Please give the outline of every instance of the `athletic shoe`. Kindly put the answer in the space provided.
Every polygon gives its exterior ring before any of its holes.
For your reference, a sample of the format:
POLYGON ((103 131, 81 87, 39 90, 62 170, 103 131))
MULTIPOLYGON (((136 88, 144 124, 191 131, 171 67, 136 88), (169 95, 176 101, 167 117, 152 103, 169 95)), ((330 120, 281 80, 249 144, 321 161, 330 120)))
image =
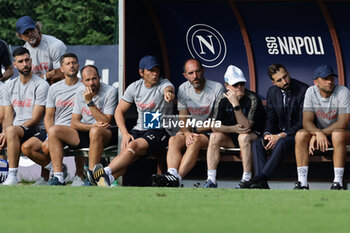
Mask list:
POLYGON ((252 181, 251 186, 250 184, 250 189, 270 189, 270 188, 267 181, 266 180, 263 180, 255 182, 252 181))
POLYGON ((3 185, 10 185, 8 186, 13 185, 17 185, 18 183, 17 176, 12 175, 8 175, 6 179, 2 184, 3 185))
POLYGON ((70 179, 70 175, 69 175, 67 166, 66 164, 62 164, 62 169, 64 181, 66 183, 68 183, 70 179))
POLYGON ((47 185, 52 186, 62 186, 67 184, 65 182, 61 183, 58 179, 58 178, 54 176, 54 177, 49 180, 47 184, 47 185))
POLYGON ((76 175, 77 176, 74 176, 71 186, 84 186, 84 182, 81 177, 80 177, 76 175))
POLYGON ((85 177, 84 182, 84 186, 93 186, 87 177, 86 179, 85 177))
MULTIPOLYGON (((85 174, 89 182, 89 185, 84 185, 87 186, 97 186, 97 183, 93 176, 93 172, 88 169, 86 169, 85 172, 85 174)), ((87 184, 85 181, 83 182, 87 184)))
POLYGON ((152 175, 151 180, 152 178, 152 186, 157 187, 178 187, 180 186, 180 182, 179 182, 178 178, 171 174, 167 172, 168 173, 166 173, 162 175, 158 175, 156 174, 152 175))
POLYGON ((309 190, 309 185, 305 186, 301 186, 301 182, 299 181, 297 182, 295 182, 294 190, 309 190))
POLYGON ((203 188, 217 188, 217 184, 215 182, 215 184, 209 179, 204 183, 203 188))
POLYGON ((110 186, 110 180, 108 176, 105 172, 102 164, 98 163, 100 164, 96 164, 93 169, 93 176, 96 181, 98 186, 110 186))
POLYGON ((32 185, 38 186, 43 185, 47 185, 48 181, 47 181, 42 177, 41 177, 32 185))
POLYGON ((252 181, 250 180, 247 181, 242 179, 243 180, 240 180, 239 184, 234 188, 238 189, 249 189, 252 183, 252 181))
POLYGON ((0 183, 4 182, 6 179, 8 175, 8 171, 9 167, 8 162, 6 160, 0 159, 0 183))
POLYGON ((339 182, 333 182, 331 188, 329 189, 334 190, 344 190, 343 186, 341 186, 339 182))

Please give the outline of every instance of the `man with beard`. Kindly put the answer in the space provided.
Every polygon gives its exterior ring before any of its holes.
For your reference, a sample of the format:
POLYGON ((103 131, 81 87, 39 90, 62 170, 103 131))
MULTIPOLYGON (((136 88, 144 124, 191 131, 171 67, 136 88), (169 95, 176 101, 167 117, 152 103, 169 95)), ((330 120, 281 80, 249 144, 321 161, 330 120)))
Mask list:
MULTIPOLYGON (((178 99, 179 121, 186 122, 191 118, 197 121, 201 121, 203 122, 213 117, 215 103, 224 91, 224 87, 220 83, 204 79, 204 68, 199 60, 191 58, 185 62, 183 76, 188 80, 180 86, 178 92, 178 99)), ((211 128, 196 128, 186 127, 186 123, 176 135, 171 137, 169 140, 167 156, 167 162, 168 170, 166 174, 160 175, 154 174, 152 177, 152 186, 169 187, 179 187, 182 179, 196 164, 200 149, 207 148, 209 140, 209 135, 211 131, 211 128)))
POLYGON ((39 22, 35 23, 31 17, 27 16, 23 16, 17 21, 16 25, 17 37, 22 40, 26 42, 23 47, 27 48, 30 52, 32 60, 32 69, 33 73, 45 79, 51 84, 60 80, 64 78, 63 74, 60 70, 60 58, 66 51, 66 47, 64 43, 60 40, 50 35, 46 35, 41 33, 41 23, 39 22))
POLYGON ((46 132, 44 128, 43 119, 47 94, 49 87, 48 83, 36 75, 31 73, 31 60, 29 52, 26 48, 22 47, 13 50, 14 66, 19 72, 19 76, 6 83, 3 92, 3 103, 5 110, 5 114, 2 133, 0 135, 0 150, 7 147, 7 152, 9 163, 9 169, 8 176, 3 185, 16 185, 18 182, 17 177, 18 167, 21 145, 23 143, 32 137, 37 137, 40 141, 44 141, 46 137, 46 132))
POLYGON ((264 135, 254 142, 252 146, 255 176, 252 180, 250 188, 263 189, 269 189, 268 180, 287 156, 294 153, 295 139, 295 134, 302 126, 302 107, 306 90, 308 85, 297 80, 290 78, 290 74, 282 64, 272 64, 268 69, 268 74, 273 84, 269 89, 267 93, 267 104, 266 111, 267 117, 264 135), (267 158, 268 154, 270 155, 268 160, 267 158))
POLYGON ((265 112, 261 101, 257 94, 246 89, 245 86, 246 80, 242 71, 236 66, 230 65, 227 70, 224 76, 225 84, 227 91, 218 101, 217 114, 216 120, 221 121, 222 126, 212 128, 213 132, 210 136, 209 144, 207 154, 208 178, 202 187, 207 188, 217 188, 216 175, 218 166, 220 159, 220 146, 234 148, 239 147, 241 152, 243 171, 242 179, 241 180, 236 188, 249 188, 252 174, 252 156, 251 145, 254 140, 256 140, 263 130, 265 121, 265 112))
MULTIPOLYGON (((77 90, 74 100, 73 112, 71 122, 71 127, 55 125, 48 129, 48 148, 54 172, 54 177, 49 180, 48 185, 65 185, 62 167, 63 155, 63 146, 67 145, 74 149, 85 148, 89 148, 89 170, 87 175, 92 176, 92 168, 100 161, 104 147, 117 143, 116 139, 118 134, 117 127, 112 125, 113 115, 118 101, 117 96, 117 90, 112 86, 100 82, 100 78, 97 67, 90 65, 85 65, 81 71, 83 86, 77 90)), ((85 185, 91 185, 89 182, 85 185)), ((75 71, 75 76, 78 71, 75 71)))
MULTIPOLYGON (((44 120, 45 128, 48 133, 51 130, 58 131, 70 128, 71 121, 74 102, 74 97, 78 89, 83 86, 82 82, 77 76, 79 69, 78 59, 76 55, 72 53, 63 54, 60 60, 61 66, 61 71, 64 75, 65 79, 53 84, 49 89, 46 104, 46 110, 44 120)), ((52 168, 51 160, 48 154, 48 140, 43 142, 37 138, 32 137, 23 144, 21 148, 23 154, 50 172, 52 168)), ((72 181, 80 179, 80 186, 84 183, 81 179, 83 176, 83 165, 81 168, 77 167, 76 171, 76 175, 72 181)), ((69 178, 67 171, 67 167, 63 164, 64 178, 66 182, 69 178)), ((45 179, 45 184, 48 182, 45 179)), ((79 182, 74 182, 78 184, 79 182)))
POLYGON ((299 130, 295 137, 295 151, 297 166, 298 180, 295 184, 294 189, 310 189, 307 181, 309 158, 310 154, 313 156, 315 149, 325 153, 332 144, 333 148, 334 179, 330 189, 339 190, 343 189, 343 177, 346 154, 346 145, 350 143, 350 134, 348 128, 350 108, 350 91, 344 86, 335 85, 334 77, 337 77, 331 66, 325 65, 321 65, 315 69, 313 78, 314 86, 309 87, 306 92, 305 96, 303 112, 303 129, 299 130))

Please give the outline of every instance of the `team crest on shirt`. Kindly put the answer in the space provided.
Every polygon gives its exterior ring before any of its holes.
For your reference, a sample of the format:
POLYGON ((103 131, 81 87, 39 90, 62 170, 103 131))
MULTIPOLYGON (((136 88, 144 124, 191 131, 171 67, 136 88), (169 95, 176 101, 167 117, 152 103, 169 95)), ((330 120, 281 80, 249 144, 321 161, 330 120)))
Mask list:
POLYGON ((155 112, 144 112, 143 115, 143 128, 146 129, 160 129, 161 127, 161 121, 160 117, 162 114, 157 111, 155 112))

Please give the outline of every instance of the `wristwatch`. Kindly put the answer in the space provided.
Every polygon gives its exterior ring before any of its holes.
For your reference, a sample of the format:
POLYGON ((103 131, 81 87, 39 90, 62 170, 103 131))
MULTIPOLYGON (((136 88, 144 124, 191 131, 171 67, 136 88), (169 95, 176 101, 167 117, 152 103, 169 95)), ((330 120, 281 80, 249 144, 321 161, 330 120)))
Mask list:
POLYGON ((238 105, 234 107, 234 111, 237 111, 241 109, 239 105, 238 105))
POLYGON ((95 104, 92 100, 86 105, 89 107, 95 106, 95 104))

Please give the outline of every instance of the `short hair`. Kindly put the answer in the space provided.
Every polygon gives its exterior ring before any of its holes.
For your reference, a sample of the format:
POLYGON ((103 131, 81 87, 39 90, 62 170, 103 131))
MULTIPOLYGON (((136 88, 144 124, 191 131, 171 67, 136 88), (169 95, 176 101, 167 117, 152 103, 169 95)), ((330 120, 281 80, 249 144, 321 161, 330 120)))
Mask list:
POLYGON ((60 65, 62 66, 64 59, 65 58, 69 58, 67 57, 74 58, 77 60, 78 63, 78 57, 73 53, 67 53, 63 54, 60 58, 60 65))
POLYGON ((183 68, 183 72, 186 73, 186 68, 185 67, 187 63, 188 62, 192 60, 197 62, 199 64, 201 71, 203 68, 203 66, 200 60, 196 58, 188 58, 184 63, 183 68))
POLYGON ((275 74, 282 68, 287 72, 287 70, 284 66, 284 65, 277 63, 275 64, 273 64, 268 67, 268 71, 267 72, 271 80, 273 80, 272 76, 275 74))
POLYGON ((98 68, 96 66, 92 65, 85 65, 81 70, 80 72, 82 77, 82 74, 85 68, 89 67, 95 69, 97 73, 98 77, 99 75, 98 68))
POLYGON ((25 54, 31 55, 30 54, 29 50, 24 47, 19 47, 15 49, 12 54, 13 58, 15 58, 17 56, 25 54))

